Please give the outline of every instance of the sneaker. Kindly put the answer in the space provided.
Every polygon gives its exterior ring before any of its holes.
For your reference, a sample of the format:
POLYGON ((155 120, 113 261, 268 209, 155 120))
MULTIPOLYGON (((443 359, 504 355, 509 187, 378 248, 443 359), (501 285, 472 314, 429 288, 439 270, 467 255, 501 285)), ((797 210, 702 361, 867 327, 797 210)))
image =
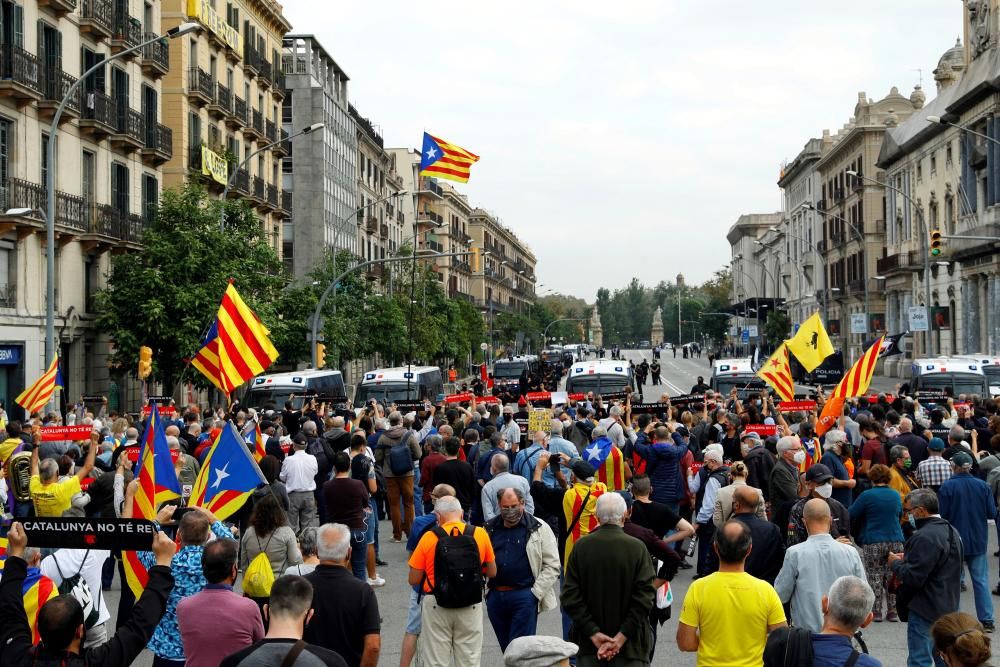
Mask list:
POLYGON ((883 619, 881 612, 875 612, 873 615, 873 622, 880 623, 884 620, 883 619))
POLYGON ((897 612, 894 610, 889 610, 886 615, 886 621, 891 622, 898 622, 899 618, 897 612))
POLYGON ((995 630, 995 623, 992 621, 987 621, 982 623, 984 630, 988 633, 993 633, 995 630))
POLYGON ((390 564, 389 563, 379 558, 376 558, 376 562, 377 566, 386 567, 390 564))
POLYGON ((367 582, 371 587, 375 588, 385 586, 386 580, 382 578, 376 574, 375 578, 368 578, 367 582))
POLYGON ((685 560, 681 560, 678 566, 680 570, 681 569, 687 570, 688 569, 692 569, 693 565, 685 560))
POLYGON ((400 543, 403 541, 399 538, 394 537, 390 539, 392 543, 400 543))

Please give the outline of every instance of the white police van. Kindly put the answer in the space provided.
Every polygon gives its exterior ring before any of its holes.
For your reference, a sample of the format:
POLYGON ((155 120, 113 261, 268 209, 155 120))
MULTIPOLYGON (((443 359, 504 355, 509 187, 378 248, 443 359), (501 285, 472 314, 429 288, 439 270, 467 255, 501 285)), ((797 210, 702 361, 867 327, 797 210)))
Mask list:
POLYGON ((750 395, 757 394, 766 387, 766 383, 757 376, 752 367, 752 360, 747 358, 715 360, 713 364, 713 371, 709 384, 712 390, 728 398, 731 391, 735 388, 738 396, 742 401, 750 395))
POLYGON ((1000 357, 994 357, 981 353, 958 355, 948 359, 967 359, 977 362, 986 377, 990 395, 994 397, 1000 396, 1000 357))
POLYGON ((917 358, 911 364, 910 392, 947 393, 956 398, 961 394, 985 396, 990 395, 986 376, 978 359, 958 357, 917 358))
POLYGON ((627 362, 615 360, 595 360, 589 361, 576 362, 571 365, 566 383, 566 391, 570 393, 582 393, 593 392, 595 396, 623 392, 629 387, 634 387, 632 370, 627 362))
POLYGON ((357 386, 354 399, 354 406, 360 406, 374 399, 382 405, 387 405, 403 401, 438 401, 444 395, 444 389, 441 371, 437 366, 405 366, 392 368, 377 369, 366 372, 357 386))
POLYGON ((280 410, 285 407, 285 403, 293 396, 292 402, 295 409, 301 409, 306 397, 312 397, 333 403, 337 407, 345 407, 347 400, 346 389, 342 374, 339 370, 315 369, 306 369, 301 371, 260 375, 252 379, 242 401, 244 407, 280 410))

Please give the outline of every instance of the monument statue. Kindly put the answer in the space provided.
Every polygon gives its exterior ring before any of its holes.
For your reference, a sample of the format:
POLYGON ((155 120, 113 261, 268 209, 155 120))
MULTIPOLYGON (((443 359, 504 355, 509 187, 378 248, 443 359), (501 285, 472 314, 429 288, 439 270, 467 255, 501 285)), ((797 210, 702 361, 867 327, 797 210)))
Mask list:
POLYGON ((654 346, 662 345, 664 341, 664 330, 662 316, 662 308, 658 306, 654 314, 652 324, 650 340, 651 345, 654 346))
POLYGON ((603 347, 603 330, 597 306, 595 305, 593 309, 589 325, 590 335, 590 344, 598 348, 603 347))

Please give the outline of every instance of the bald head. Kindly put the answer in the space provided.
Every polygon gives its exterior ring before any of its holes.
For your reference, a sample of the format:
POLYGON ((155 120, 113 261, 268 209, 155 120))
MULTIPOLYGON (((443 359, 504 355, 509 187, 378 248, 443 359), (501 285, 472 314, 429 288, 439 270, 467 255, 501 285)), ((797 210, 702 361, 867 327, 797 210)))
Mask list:
POLYGON ((803 514, 803 518, 809 535, 826 533, 830 531, 831 519, 831 513, 830 508, 826 500, 818 498, 814 498, 806 502, 803 514))
POLYGON ((760 495, 756 489, 749 486, 742 485, 734 487, 733 499, 734 506, 733 509, 734 514, 753 513, 759 503, 760 495))

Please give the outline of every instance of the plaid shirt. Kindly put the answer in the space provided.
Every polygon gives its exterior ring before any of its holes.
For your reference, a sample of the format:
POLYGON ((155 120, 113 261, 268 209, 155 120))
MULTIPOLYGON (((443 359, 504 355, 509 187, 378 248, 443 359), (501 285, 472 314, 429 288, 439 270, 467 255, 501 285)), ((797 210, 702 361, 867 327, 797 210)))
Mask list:
POLYGON ((923 487, 938 487, 953 476, 953 471, 951 463, 947 460, 940 456, 931 456, 919 464, 917 470, 917 478, 923 487))

